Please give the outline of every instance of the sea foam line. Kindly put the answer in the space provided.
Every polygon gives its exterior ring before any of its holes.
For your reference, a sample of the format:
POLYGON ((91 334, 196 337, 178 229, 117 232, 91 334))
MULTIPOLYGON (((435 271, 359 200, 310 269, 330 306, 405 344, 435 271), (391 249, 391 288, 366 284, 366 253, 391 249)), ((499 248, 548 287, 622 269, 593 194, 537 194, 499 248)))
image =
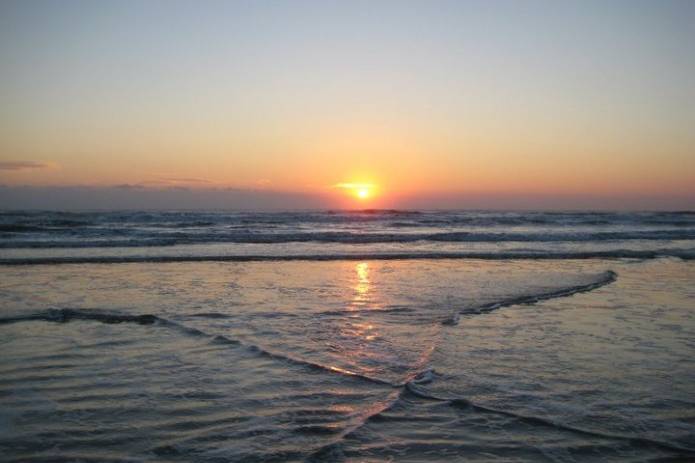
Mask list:
POLYGON ((0 325, 5 324, 33 321, 44 321, 64 323, 76 320, 95 321, 108 324, 127 323, 134 323, 144 325, 158 325, 168 327, 187 335, 209 338, 212 343, 243 347, 250 351, 263 356, 293 364, 343 375, 349 377, 356 377, 373 383, 380 384, 396 388, 404 386, 405 382, 396 384, 379 378, 335 366, 322 364, 302 359, 286 354, 281 354, 254 344, 247 343, 226 336, 209 334, 197 329, 151 314, 139 315, 132 315, 116 313, 107 313, 92 309, 79 309, 64 308, 60 309, 50 309, 37 313, 0 318, 0 325))
POLYGON ((684 453, 691 455, 695 455, 695 449, 681 446, 648 438, 601 432, 589 430, 578 427, 558 423, 548 419, 535 416, 531 416, 485 406, 474 403, 467 399, 460 397, 447 398, 428 393, 420 390, 415 382, 410 382, 405 386, 406 390, 419 398, 447 403, 454 407, 463 408, 469 408, 476 411, 487 413, 492 413, 511 417, 530 424, 550 427, 561 430, 592 437, 625 441, 644 446, 651 446, 667 450, 672 452, 674 451, 684 453))
POLYGON ((607 270, 601 274, 596 281, 590 283, 568 287, 548 292, 520 296, 506 299, 459 311, 454 314, 442 322, 444 325, 455 325, 459 322, 460 315, 474 315, 488 313, 498 309, 515 305, 521 305, 534 304, 542 301, 559 298, 568 297, 580 293, 589 292, 617 281, 617 273, 611 270, 607 270))

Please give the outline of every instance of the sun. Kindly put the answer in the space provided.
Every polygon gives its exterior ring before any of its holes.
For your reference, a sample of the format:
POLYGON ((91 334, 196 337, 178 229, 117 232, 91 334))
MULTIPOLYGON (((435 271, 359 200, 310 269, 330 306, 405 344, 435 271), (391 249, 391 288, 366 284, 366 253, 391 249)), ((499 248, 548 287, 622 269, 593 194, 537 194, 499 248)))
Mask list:
POLYGON ((370 183, 366 183, 346 182, 336 184, 332 187, 337 188, 342 190, 348 195, 358 200, 363 201, 371 200, 376 195, 377 189, 376 185, 370 183))

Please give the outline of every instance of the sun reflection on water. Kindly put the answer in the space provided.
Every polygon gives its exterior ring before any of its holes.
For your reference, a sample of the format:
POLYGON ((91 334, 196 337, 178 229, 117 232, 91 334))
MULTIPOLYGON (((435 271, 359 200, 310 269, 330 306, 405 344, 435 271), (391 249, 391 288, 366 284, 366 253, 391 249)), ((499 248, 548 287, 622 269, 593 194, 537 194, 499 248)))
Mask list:
POLYGON ((358 374, 378 378, 382 373, 384 359, 382 327, 375 316, 379 310, 378 292, 374 284, 371 273, 373 266, 366 262, 356 262, 345 268, 346 272, 346 290, 350 293, 346 301, 344 316, 337 320, 338 325, 335 335, 331 341, 332 348, 330 354, 334 359, 330 368, 345 374, 358 374))
POLYGON ((369 276, 369 266, 367 262, 360 262, 355 265, 354 270, 356 274, 356 283, 353 289, 354 294, 347 310, 357 310, 364 309, 370 302, 371 283, 369 276))
MULTIPOLYGON (((359 310, 367 309, 372 302, 370 293, 372 292, 372 284, 370 280, 370 270, 368 262, 360 262, 355 265, 355 271, 357 278, 350 310, 359 310)), ((370 323, 365 323, 358 321, 362 316, 357 316, 349 323, 349 327, 345 329, 351 336, 364 341, 373 341, 376 337, 375 327, 370 323)))
POLYGON ((358 279, 358 283, 355 289, 360 296, 365 296, 369 290, 369 265, 365 262, 360 262, 355 267, 358 279))

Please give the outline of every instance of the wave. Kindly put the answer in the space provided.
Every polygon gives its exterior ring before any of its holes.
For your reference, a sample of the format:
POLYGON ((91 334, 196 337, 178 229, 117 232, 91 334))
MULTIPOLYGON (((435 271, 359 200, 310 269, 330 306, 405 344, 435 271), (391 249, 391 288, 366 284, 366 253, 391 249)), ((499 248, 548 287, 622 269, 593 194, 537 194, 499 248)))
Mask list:
POLYGON ((212 343, 243 347, 250 351, 262 356, 313 369, 319 370, 350 377, 356 377, 373 383, 395 387, 401 387, 413 378, 409 376, 401 383, 395 384, 386 380, 335 366, 322 364, 308 360, 298 358, 288 354, 281 354, 254 344, 247 343, 226 336, 209 334, 197 329, 151 314, 135 315, 107 312, 103 312, 97 309, 80 309, 64 308, 58 309, 54 308, 35 313, 0 318, 0 325, 34 321, 43 321, 61 323, 65 323, 77 320, 90 321, 95 321, 108 324, 127 323, 134 323, 144 325, 157 325, 170 328, 187 335, 208 338, 212 343))
POLYGON ((448 398, 435 395, 425 391, 420 386, 434 381, 438 375, 433 369, 427 369, 403 384, 398 392, 393 394, 386 400, 377 404, 357 419, 355 423, 345 429, 329 442, 313 452, 306 461, 313 462, 344 459, 343 446, 350 437, 370 422, 381 419, 384 414, 396 408, 400 402, 416 399, 446 403, 452 407, 468 410, 478 413, 492 414, 505 416, 531 425, 544 427, 593 438, 627 442, 638 448, 664 450, 670 453, 675 453, 682 457, 692 457, 695 453, 695 449, 671 443, 649 438, 609 433, 591 430, 565 424, 549 419, 480 405, 461 397, 448 398))
POLYGON ((475 307, 464 309, 456 313, 441 323, 447 325, 454 325, 458 323, 460 315, 471 315, 488 313, 501 308, 516 305, 521 305, 534 304, 542 301, 559 298, 568 297, 580 293, 592 291, 599 288, 617 281, 617 273, 611 270, 609 270, 598 275, 595 281, 581 285, 571 286, 551 291, 525 295, 509 298, 475 307))
POLYGON ((154 315, 147 314, 143 315, 132 315, 113 313, 105 313, 97 311, 78 309, 49 309, 44 312, 0 318, 0 324, 6 324, 29 321, 46 321, 63 323, 75 320, 91 320, 109 324, 124 323, 135 323, 143 325, 147 325, 152 324, 162 319, 154 315))
MULTIPOLYGON (((654 447, 689 455, 694 454, 695 450, 645 438, 608 434, 566 425, 548 419, 525 415, 475 404, 464 398, 456 397, 440 397, 428 393, 425 389, 427 384, 438 380, 438 374, 427 365, 422 368, 409 374, 401 382, 391 382, 357 372, 294 357, 285 353, 279 353, 226 336, 213 335, 152 314, 136 315, 101 311, 97 309, 84 309, 62 308, 0 318, 0 324, 36 321, 63 323, 75 321, 93 321, 110 324, 115 323, 133 323, 143 325, 161 326, 176 330, 184 334, 208 339, 210 343, 227 345, 233 348, 243 348, 262 356, 297 365, 330 373, 357 378, 396 389, 384 400, 380 401, 367 409, 362 415, 356 416, 350 425, 340 430, 319 426, 307 426, 297 431, 312 434, 318 433, 335 434, 330 443, 313 452, 308 461, 321 461, 324 457, 341 452, 341 446, 344 441, 367 423, 379 418, 382 414, 394 408, 398 402, 410 396, 449 403, 453 407, 465 408, 478 412, 499 414, 510 417, 538 426, 544 426, 593 437, 627 441, 640 447, 654 447)), ((568 296, 579 292, 592 290, 614 281, 617 276, 615 272, 607 271, 598 275, 592 282, 582 285, 571 286, 550 292, 532 294, 501 300, 478 307, 474 313, 481 313, 501 307, 516 304, 528 304, 552 298, 568 296)), ((204 312, 203 316, 216 318, 222 314, 204 312)))
MULTIPOLYGON (((311 368, 363 379, 374 383, 396 387, 402 387, 410 383, 423 384, 433 379, 433 372, 427 367, 419 367, 405 376, 402 381, 396 383, 355 371, 331 365, 327 365, 296 357, 286 353, 279 353, 260 346, 222 335, 213 335, 177 322, 151 314, 136 315, 102 311, 98 309, 52 308, 43 311, 0 318, 0 325, 34 321, 43 321, 59 323, 65 323, 78 320, 99 322, 108 324, 129 323, 164 326, 178 331, 186 335, 208 338, 213 343, 244 347, 263 356, 311 368)), ((571 286, 557 290, 532 294, 501 300, 475 308, 463 310, 459 313, 472 314, 481 314, 502 307, 520 304, 527 304, 593 290, 617 280, 617 274, 609 270, 598 275, 595 280, 587 284, 571 286)), ((209 318, 231 318, 229 315, 217 313, 202 313, 191 315, 209 318)), ((407 308, 397 307, 393 309, 399 312, 407 308)), ((453 324, 450 320, 443 324, 453 324)), ((324 312, 330 315, 334 312, 324 312)), ((433 317, 433 323, 437 321, 433 317)))
POLYGON ((545 418, 517 413, 506 410, 494 408, 476 404, 469 400, 461 397, 442 397, 426 392, 420 388, 416 382, 411 381, 405 385, 407 391, 422 399, 448 403, 454 407, 468 409, 485 413, 492 413, 507 416, 532 425, 538 425, 552 428, 592 437, 606 439, 627 441, 634 445, 641 447, 653 447, 673 452, 677 452, 689 455, 695 455, 695 448, 691 448, 648 438, 601 432, 581 428, 564 424, 545 418))
POLYGON ((625 249, 603 251, 547 251, 477 252, 414 252, 329 254, 271 255, 169 255, 101 256, 30 257, 0 258, 0 265, 8 266, 33 265, 90 264, 146 263, 222 262, 300 261, 336 261, 340 260, 353 261, 383 260, 450 259, 501 260, 530 260, 615 259, 652 259, 664 257, 672 257, 684 260, 695 260, 695 249, 626 250, 625 249))
MULTIPOLYGON (((197 329, 151 314, 132 315, 115 312, 106 312, 96 309, 52 308, 43 311, 0 318, 0 325, 34 321, 43 321, 59 323, 65 323, 78 320, 99 322, 108 324, 131 323, 143 325, 158 325, 174 329, 184 334, 209 338, 212 343, 238 346, 242 346, 263 356, 311 368, 363 379, 375 383, 396 387, 402 387, 411 382, 421 384, 432 380, 431 371, 427 368, 409 372, 401 382, 396 383, 347 369, 295 357, 286 353, 280 353, 226 336, 209 334, 197 329)), ((463 309, 460 314, 481 314, 503 307, 520 304, 527 304, 593 290, 617 280, 617 274, 610 270, 598 275, 595 281, 582 285, 571 286, 550 292, 532 294, 501 300, 475 308, 463 309)), ((230 315, 215 313, 192 314, 208 318, 230 318, 230 315)), ((454 324, 458 319, 458 312, 454 317, 444 320, 444 324, 454 324)), ((398 307, 394 309, 400 312, 407 308, 398 307)), ((324 313, 332 315, 333 311, 324 313)))
MULTIPOLYGON (((172 231, 149 232, 144 236, 142 231, 116 229, 100 230, 75 231, 66 239, 12 239, 0 242, 0 248, 38 248, 135 247, 170 246, 192 244, 218 243, 255 244, 306 243, 310 242, 325 243, 364 244, 429 242, 475 243, 518 242, 591 242, 648 240, 655 241, 695 240, 695 229, 632 230, 628 231, 518 232, 470 232, 464 231, 425 233, 411 233, 347 232, 343 231, 272 233, 254 230, 242 230, 230 232, 228 228, 211 232, 194 232, 172 231)), ((26 225, 0 225, 0 231, 14 230, 14 235, 23 230, 34 233, 38 227, 26 225)), ((164 228, 176 228, 175 223, 164 228)))
POLYGON ((79 211, 0 210, 0 222, 9 222, 13 220, 22 223, 27 222, 49 224, 77 222, 100 223, 148 223, 204 220, 217 223, 247 221, 259 222, 344 221, 377 220, 396 216, 409 217, 415 220, 429 220, 434 219, 463 224, 482 223, 518 224, 525 223, 553 223, 576 224, 618 223, 673 224, 695 220, 695 211, 614 212, 606 211, 535 211, 447 210, 385 209, 363 209, 359 210, 339 209, 330 210, 303 210, 270 212, 205 210, 188 211, 182 210, 139 211, 135 210, 93 211, 79 211))
POLYGON ((355 214, 376 215, 420 215, 424 213, 416 210, 398 209, 379 209, 367 208, 369 209, 353 210, 330 210, 325 212, 330 215, 344 214, 357 215, 355 214))

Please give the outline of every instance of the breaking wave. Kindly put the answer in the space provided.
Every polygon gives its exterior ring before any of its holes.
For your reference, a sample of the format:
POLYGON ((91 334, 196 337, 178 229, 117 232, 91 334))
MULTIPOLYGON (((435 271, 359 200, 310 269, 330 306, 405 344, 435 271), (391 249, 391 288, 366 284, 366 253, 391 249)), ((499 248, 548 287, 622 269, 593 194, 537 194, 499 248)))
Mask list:
POLYGON ((601 287, 612 283, 617 280, 617 273, 613 271, 610 270, 598 275, 595 281, 583 284, 540 293, 524 295, 514 297, 486 304, 480 306, 463 309, 457 312, 449 318, 442 322, 447 325, 454 325, 458 323, 460 315, 467 315, 487 313, 501 308, 516 305, 534 304, 543 301, 557 298, 568 297, 580 293, 592 291, 601 287))
POLYGON ((637 250, 622 249, 603 251, 599 250, 589 251, 546 251, 536 250, 509 252, 412 252, 324 254, 248 255, 161 255, 107 256, 80 256, 0 258, 0 265, 34 265, 150 263, 199 262, 237 262, 282 261, 393 260, 428 259, 467 259, 490 260, 537 260, 550 259, 554 260, 571 259, 653 259, 663 257, 671 257, 687 260, 695 260, 695 250, 666 249, 652 250, 637 250))
MULTIPOLYGON (((662 241, 691 240, 695 239, 695 229, 680 229, 616 231, 528 232, 471 232, 467 231, 424 233, 412 233, 344 232, 340 231, 273 233, 243 230, 231 232, 227 230, 213 233, 207 232, 161 231, 150 236, 142 236, 144 233, 128 232, 134 236, 122 237, 124 233, 115 229, 108 231, 102 231, 97 238, 86 232, 73 234, 66 239, 13 239, 0 242, 0 248, 22 249, 143 247, 219 243, 251 244, 316 243, 368 244, 429 242, 444 243, 549 242, 561 242, 574 243, 616 241, 662 241)), ((0 231, 17 233, 46 231, 39 227, 23 225, 0 225, 0 231)), ((397 227, 406 227, 411 225, 398 223, 397 227)), ((177 224, 170 228, 179 228, 177 224)))
MULTIPOLYGON (((141 325, 157 325, 176 330, 187 335, 207 337, 212 343, 241 346, 267 357, 347 376, 359 377, 372 382, 400 387, 417 378, 422 381, 422 375, 427 369, 411 372, 400 382, 396 383, 348 369, 330 365, 326 365, 306 359, 296 357, 287 353, 281 353, 256 345, 222 335, 214 335, 153 314, 142 314, 138 315, 113 312, 106 312, 96 309, 52 308, 43 311, 0 318, 0 325, 23 322, 38 321, 65 323, 79 320, 92 321, 108 324, 133 323, 141 325)), ((565 297, 599 288, 616 280, 617 274, 611 270, 596 276, 594 281, 581 285, 570 286, 551 291, 525 295, 498 301, 477 307, 463 308, 455 315, 443 321, 446 326, 457 323, 459 314, 482 314, 503 307, 521 304, 529 304, 554 298, 565 297)), ((223 315, 214 313, 197 314, 209 318, 219 318, 223 315)), ((436 323, 438 318, 433 318, 432 322, 436 323)))
POLYGON ((419 388, 416 382, 412 381, 405 385, 405 389, 410 393, 418 397, 423 399, 448 403, 452 407, 468 409, 478 412, 497 414, 509 417, 534 425, 539 425, 586 436, 614 440, 623 440, 639 447, 654 447, 670 451, 674 451, 685 454, 691 455, 695 455, 695 448, 691 448, 647 438, 600 432, 567 425, 544 418, 530 415, 526 415, 505 410, 488 407, 475 403, 462 397, 453 397, 449 398, 437 396, 419 388))

